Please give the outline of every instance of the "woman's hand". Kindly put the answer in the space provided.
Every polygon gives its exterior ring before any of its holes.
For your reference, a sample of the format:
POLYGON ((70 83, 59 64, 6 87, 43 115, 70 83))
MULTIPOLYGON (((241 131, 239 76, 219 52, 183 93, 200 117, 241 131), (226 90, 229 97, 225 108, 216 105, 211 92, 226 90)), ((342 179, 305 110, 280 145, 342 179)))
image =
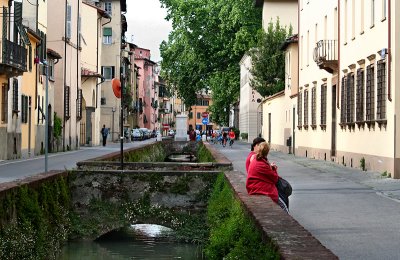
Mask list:
POLYGON ((275 163, 276 162, 271 162, 270 166, 271 165, 272 170, 277 171, 278 167, 275 163))

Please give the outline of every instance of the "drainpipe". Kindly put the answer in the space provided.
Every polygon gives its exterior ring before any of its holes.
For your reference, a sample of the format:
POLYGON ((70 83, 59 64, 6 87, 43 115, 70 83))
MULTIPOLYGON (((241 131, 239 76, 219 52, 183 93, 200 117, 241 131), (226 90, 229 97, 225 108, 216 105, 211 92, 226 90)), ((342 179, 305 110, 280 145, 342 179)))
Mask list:
POLYGON ((66 22, 67 16, 67 0, 65 0, 65 7, 64 30, 65 28, 64 37, 64 77, 63 88, 64 92, 63 95, 64 99, 63 108, 63 130, 62 139, 63 139, 62 143, 63 147, 63 151, 65 152, 65 126, 66 116, 65 111, 66 99, 65 95, 66 83, 66 72, 67 58, 66 54, 67 50, 66 36, 67 28, 67 20, 66 22))
POLYGON ((340 0, 338 0, 338 20, 337 18, 338 24, 338 63, 338 72, 337 83, 336 96, 337 104, 337 108, 340 109, 339 102, 339 91, 341 86, 340 85, 341 80, 340 79, 340 67, 341 61, 340 57, 341 53, 341 25, 340 27, 341 21, 341 17, 340 12, 341 14, 340 5, 340 0))
POLYGON ((388 63, 388 99, 391 103, 392 99, 391 94, 391 0, 388 0, 388 55, 388 59, 387 57, 388 63))
MULTIPOLYGON (((77 40, 76 59, 76 74, 76 95, 77 93, 76 103, 78 102, 79 88, 79 82, 81 82, 81 80, 79 78, 79 71, 80 67, 79 60, 79 54, 81 46, 80 45, 80 35, 79 31, 80 5, 80 1, 77 1, 78 6, 77 17, 77 40)), ((76 149, 79 149, 79 144, 80 142, 78 141, 80 136, 78 134, 78 124, 79 126, 79 134, 81 131, 80 126, 77 120, 76 122, 76 138, 75 136, 76 144, 76 149)), ((83 113, 82 109, 82 105, 80 105, 81 114, 82 113, 83 113)), ((74 115, 76 116, 77 119, 78 117, 78 115, 74 115)), ((82 103, 82 98, 84 97, 81 97, 81 101, 82 103)))

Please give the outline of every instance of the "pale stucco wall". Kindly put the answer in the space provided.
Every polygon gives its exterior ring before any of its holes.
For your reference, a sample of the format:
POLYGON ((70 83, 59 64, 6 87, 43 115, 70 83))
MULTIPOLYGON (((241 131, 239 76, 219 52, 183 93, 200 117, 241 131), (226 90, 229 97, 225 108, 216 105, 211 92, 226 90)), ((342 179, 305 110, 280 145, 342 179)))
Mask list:
POLYGON ((265 0, 263 7, 263 22, 262 22, 264 30, 267 30, 268 26, 271 21, 275 23, 278 16, 281 26, 286 26, 288 29, 291 25, 293 29, 293 34, 298 32, 298 1, 290 0, 279 1, 273 0, 265 0))

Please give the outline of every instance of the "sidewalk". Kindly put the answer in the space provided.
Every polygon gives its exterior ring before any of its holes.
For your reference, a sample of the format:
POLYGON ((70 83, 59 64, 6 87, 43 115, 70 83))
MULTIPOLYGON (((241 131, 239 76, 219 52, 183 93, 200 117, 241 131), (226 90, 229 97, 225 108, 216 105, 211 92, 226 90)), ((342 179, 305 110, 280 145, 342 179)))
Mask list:
POLYGON ((382 173, 375 172, 371 171, 362 171, 361 169, 346 167, 336 163, 330 161, 326 161, 313 159, 302 157, 298 157, 291 154, 285 154, 280 152, 272 151, 271 150, 270 155, 271 158, 279 158, 286 161, 289 160, 295 163, 310 169, 312 169, 321 173, 327 173, 342 177, 352 181, 359 184, 364 185, 371 188, 382 195, 397 201, 400 202, 400 179, 393 179, 386 176, 382 176, 382 173))
MULTIPOLYGON (((345 167, 335 163, 290 155, 275 151, 271 151, 268 157, 270 161, 277 162, 279 175, 290 181, 293 188, 293 193, 290 197, 290 215, 296 220, 325 246, 341 259, 372 259, 400 259, 400 249, 399 245, 400 237, 400 189, 400 180, 383 177, 380 173, 368 171, 364 172, 359 169, 345 167)), ((235 170, 245 174, 245 161, 250 150, 250 144, 238 141, 232 148, 224 148, 219 145, 213 145, 232 162, 235 170)))

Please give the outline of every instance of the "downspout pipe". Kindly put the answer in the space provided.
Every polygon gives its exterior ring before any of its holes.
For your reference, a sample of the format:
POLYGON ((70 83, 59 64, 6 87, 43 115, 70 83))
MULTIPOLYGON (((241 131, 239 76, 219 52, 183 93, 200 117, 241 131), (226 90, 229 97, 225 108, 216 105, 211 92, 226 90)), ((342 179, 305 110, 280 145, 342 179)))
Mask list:
POLYGON ((63 94, 64 98, 63 115, 63 135, 62 139, 63 139, 62 143, 63 147, 63 151, 65 151, 65 126, 66 116, 65 112, 66 98, 65 94, 66 84, 66 73, 67 55, 66 56, 67 48, 66 36, 67 28, 67 20, 66 22, 67 16, 67 4, 68 4, 67 0, 65 0, 65 5, 64 30, 65 28, 64 35, 64 65, 63 67, 64 73, 63 90, 64 88, 63 94))
POLYGON ((388 55, 387 59, 388 67, 388 99, 391 103, 392 102, 391 91, 391 32, 391 0, 388 0, 388 55))
POLYGON ((341 52, 341 15, 340 0, 338 0, 338 17, 337 21, 338 31, 338 72, 337 81, 336 96, 337 108, 340 109, 339 100, 340 94, 339 96, 340 88, 343 86, 340 86, 341 81, 340 78, 341 52))

